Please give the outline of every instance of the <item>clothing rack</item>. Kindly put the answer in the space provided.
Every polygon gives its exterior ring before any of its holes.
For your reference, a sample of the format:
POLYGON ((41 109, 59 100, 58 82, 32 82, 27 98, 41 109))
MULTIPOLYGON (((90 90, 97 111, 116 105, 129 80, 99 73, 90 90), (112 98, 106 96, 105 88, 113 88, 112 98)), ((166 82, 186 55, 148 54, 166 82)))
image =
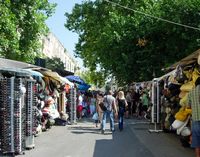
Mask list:
POLYGON ((154 126, 154 128, 152 129, 149 128, 149 132, 151 133, 153 132, 158 133, 164 131, 160 129, 159 130, 158 126, 160 122, 160 94, 159 79, 154 79, 152 83, 152 94, 151 98, 152 100, 152 104, 153 104, 151 108, 151 124, 155 125, 154 126))

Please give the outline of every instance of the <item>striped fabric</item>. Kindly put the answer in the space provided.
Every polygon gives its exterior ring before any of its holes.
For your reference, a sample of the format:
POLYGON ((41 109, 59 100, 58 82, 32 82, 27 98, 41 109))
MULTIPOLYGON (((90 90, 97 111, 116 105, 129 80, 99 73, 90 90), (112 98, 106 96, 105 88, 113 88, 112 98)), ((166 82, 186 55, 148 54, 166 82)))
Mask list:
POLYGON ((194 88, 189 92, 188 97, 188 104, 192 109, 192 120, 195 121, 200 121, 200 85, 198 85, 198 86, 194 88))

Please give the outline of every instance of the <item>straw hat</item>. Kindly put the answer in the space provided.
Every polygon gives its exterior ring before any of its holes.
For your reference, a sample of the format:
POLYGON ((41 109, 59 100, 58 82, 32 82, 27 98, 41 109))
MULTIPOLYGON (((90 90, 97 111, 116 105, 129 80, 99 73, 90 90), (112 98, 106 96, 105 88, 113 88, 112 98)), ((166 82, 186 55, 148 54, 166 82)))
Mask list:
POLYGON ((183 122, 179 120, 175 120, 172 124, 172 126, 174 129, 178 129, 184 125, 184 122, 183 122))
POLYGON ((182 131, 181 132, 182 137, 183 136, 187 136, 191 135, 191 131, 188 127, 184 127, 182 131))
POLYGON ((182 98, 188 94, 188 91, 181 91, 179 95, 179 98, 182 98))

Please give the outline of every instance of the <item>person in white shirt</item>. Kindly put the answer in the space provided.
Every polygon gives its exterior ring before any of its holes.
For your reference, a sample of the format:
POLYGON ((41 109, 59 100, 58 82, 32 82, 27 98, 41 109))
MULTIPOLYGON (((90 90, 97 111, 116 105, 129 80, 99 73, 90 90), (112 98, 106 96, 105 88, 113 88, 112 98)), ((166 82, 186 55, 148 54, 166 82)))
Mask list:
POLYGON ((102 133, 103 135, 105 131, 106 121, 107 117, 109 117, 110 121, 110 129, 113 133, 115 131, 114 126, 114 116, 117 116, 117 109, 115 99, 112 95, 112 91, 110 89, 107 94, 107 95, 104 96, 103 102, 106 108, 107 109, 103 111, 102 127, 102 133))

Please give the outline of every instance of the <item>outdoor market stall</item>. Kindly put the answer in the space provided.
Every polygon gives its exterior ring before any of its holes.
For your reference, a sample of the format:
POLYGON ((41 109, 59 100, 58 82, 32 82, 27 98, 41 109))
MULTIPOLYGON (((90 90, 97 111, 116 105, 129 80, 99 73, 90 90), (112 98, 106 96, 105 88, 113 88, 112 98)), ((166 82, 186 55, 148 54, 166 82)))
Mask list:
POLYGON ((189 144, 189 138, 191 134, 191 125, 190 121, 191 109, 187 109, 187 96, 190 90, 195 86, 195 82, 198 77, 200 77, 200 69, 198 57, 199 57, 200 49, 190 55, 184 58, 178 62, 167 68, 167 70, 172 70, 172 71, 161 77, 157 79, 158 86, 156 91, 152 97, 153 106, 152 109, 152 121, 155 121, 154 116, 155 118, 155 109, 157 114, 156 118, 160 115, 159 119, 155 119, 157 123, 161 123, 161 127, 163 131, 172 132, 176 131, 176 133, 182 137, 186 137, 189 144), (157 99, 155 103, 155 93, 157 99))
POLYGON ((63 111, 61 116, 57 110, 58 116, 62 121, 61 125, 66 124, 65 108, 66 104, 65 98, 66 94, 65 88, 68 84, 68 89, 74 88, 74 84, 67 79, 62 77, 56 73, 44 68, 22 62, 16 61, 0 58, 0 123, 0 156, 5 155, 9 155, 14 156, 17 154, 23 154, 25 149, 35 148, 34 138, 37 134, 41 128, 42 108, 43 110, 44 104, 48 102, 50 97, 55 96, 58 100, 58 108, 60 112, 63 111), (61 119, 65 119, 65 122, 61 119))

